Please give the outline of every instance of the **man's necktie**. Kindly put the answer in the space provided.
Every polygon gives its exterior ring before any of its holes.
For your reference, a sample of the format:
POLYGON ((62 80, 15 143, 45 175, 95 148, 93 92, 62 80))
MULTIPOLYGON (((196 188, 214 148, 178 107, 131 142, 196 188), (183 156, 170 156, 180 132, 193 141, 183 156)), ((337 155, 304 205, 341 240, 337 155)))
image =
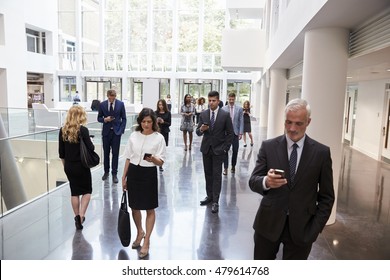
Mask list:
POLYGON ((290 168, 290 177, 292 184, 294 181, 295 174, 297 162, 297 150, 298 146, 295 142, 293 145, 293 149, 290 156, 289 166, 290 168))
POLYGON ((210 121, 211 129, 213 129, 215 122, 215 113, 216 112, 212 111, 212 115, 210 121))
POLYGON ((230 115, 232 120, 233 120, 234 114, 234 107, 232 106, 230 106, 230 115))
POLYGON ((110 116, 113 116, 113 111, 114 113, 113 106, 113 102, 111 102, 110 105, 110 116))

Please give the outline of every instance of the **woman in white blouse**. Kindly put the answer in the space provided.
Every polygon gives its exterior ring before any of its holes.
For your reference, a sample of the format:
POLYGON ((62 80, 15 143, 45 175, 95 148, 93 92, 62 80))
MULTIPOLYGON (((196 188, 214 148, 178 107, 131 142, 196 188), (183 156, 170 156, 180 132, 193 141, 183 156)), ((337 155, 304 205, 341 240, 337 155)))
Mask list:
POLYGON ((137 228, 137 235, 136 239, 132 244, 133 249, 139 248, 143 238, 144 242, 139 252, 139 258, 144 258, 149 254, 150 238, 155 222, 155 210, 158 206, 158 185, 157 170, 156 166, 162 166, 165 159, 166 144, 164 138, 159 132, 156 115, 152 109, 148 108, 144 108, 139 114, 137 121, 138 125, 135 130, 130 136, 125 151, 126 160, 122 180, 122 186, 123 190, 127 190, 129 205, 132 211, 133 219, 137 228), (142 225, 142 217, 141 210, 146 210, 146 223, 145 228, 145 232, 142 225))

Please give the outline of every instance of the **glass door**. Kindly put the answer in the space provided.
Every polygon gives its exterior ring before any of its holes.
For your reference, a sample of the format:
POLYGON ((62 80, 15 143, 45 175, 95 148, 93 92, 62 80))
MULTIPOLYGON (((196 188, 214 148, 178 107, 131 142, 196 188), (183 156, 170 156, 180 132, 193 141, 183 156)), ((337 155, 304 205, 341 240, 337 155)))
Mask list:
POLYGON ((383 141, 382 158, 384 158, 390 161, 390 110, 390 84, 386 84, 385 103, 386 109, 385 107, 384 114, 385 112, 382 130, 383 141))
POLYGON ((86 85, 87 101, 91 102, 96 99, 100 101, 104 101, 106 98, 106 93, 111 87, 111 82, 109 81, 86 81, 86 85))
POLYGON ((353 144, 353 139, 354 127, 356 115, 357 92, 357 87, 349 87, 346 96, 345 109, 344 116, 345 114, 344 121, 344 141, 352 146, 353 144))

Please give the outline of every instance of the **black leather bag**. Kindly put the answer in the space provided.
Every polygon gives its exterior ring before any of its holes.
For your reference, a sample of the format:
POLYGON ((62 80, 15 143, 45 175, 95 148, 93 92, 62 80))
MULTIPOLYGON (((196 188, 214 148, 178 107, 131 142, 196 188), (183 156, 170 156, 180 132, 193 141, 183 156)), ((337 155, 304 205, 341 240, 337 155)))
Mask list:
POLYGON ((126 191, 124 191, 122 197, 118 218, 118 225, 117 229, 118 233, 121 243, 124 247, 128 247, 130 243, 131 237, 130 218, 128 210, 127 199, 127 195, 126 191))
POLYGON ((79 138, 80 142, 80 149, 81 161, 84 167, 91 168, 97 166, 100 162, 100 158, 98 154, 93 150, 88 149, 88 148, 83 139, 81 135, 79 138))

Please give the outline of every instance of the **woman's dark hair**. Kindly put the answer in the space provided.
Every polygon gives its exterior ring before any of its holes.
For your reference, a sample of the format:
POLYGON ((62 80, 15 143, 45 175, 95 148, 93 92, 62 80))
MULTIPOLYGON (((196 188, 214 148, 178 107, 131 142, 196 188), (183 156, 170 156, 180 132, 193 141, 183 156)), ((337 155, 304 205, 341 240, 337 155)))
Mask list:
POLYGON ((162 103, 164 112, 168 112, 169 111, 167 105, 166 101, 164 100, 166 99, 159 99, 157 103, 157 110, 155 111, 159 112, 160 108, 159 110, 159 105, 160 101, 162 103))
POLYGON ((159 131, 159 127, 157 123, 157 118, 155 113, 152 109, 148 108, 143 108, 140 112, 137 118, 137 120, 138 126, 134 129, 137 131, 143 131, 141 123, 145 117, 150 116, 152 120, 153 123, 152 128, 153 131, 159 131))
MULTIPOLYGON (((186 102, 186 98, 189 96, 192 98, 190 94, 186 94, 184 97, 184 101, 183 104, 186 105, 187 103, 186 102)), ((191 99, 190 102, 191 104, 191 99)))

